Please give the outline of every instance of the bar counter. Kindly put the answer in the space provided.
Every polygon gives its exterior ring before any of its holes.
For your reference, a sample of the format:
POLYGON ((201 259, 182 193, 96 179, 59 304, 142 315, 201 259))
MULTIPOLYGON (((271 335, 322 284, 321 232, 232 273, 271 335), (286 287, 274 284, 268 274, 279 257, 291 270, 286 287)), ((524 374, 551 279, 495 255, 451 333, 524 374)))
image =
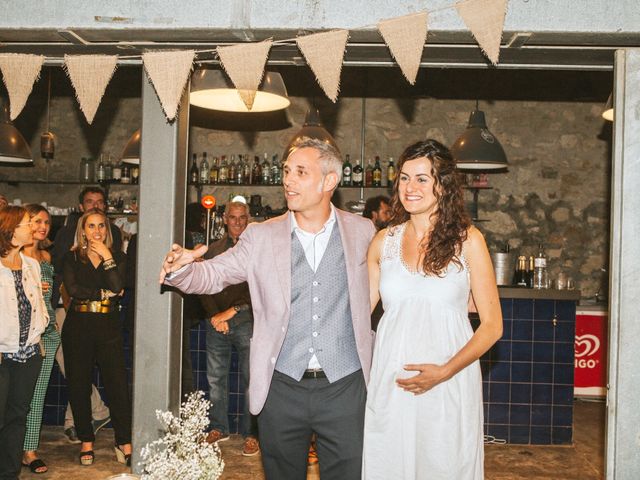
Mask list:
MULTIPOLYGON (((486 441, 498 443, 554 445, 572 444, 575 322, 577 301, 581 298, 579 290, 538 290, 523 288, 500 287, 499 292, 504 322, 503 337, 480 359, 483 376, 483 386, 486 441)), ((472 316, 472 323, 478 323, 472 316)))

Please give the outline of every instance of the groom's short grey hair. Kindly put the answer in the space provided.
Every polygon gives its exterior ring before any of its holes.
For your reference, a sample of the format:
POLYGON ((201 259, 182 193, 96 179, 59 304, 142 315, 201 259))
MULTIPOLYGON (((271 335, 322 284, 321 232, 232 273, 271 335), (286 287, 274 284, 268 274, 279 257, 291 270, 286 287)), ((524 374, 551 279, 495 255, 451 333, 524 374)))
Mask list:
POLYGON ((297 139, 291 146, 289 150, 289 156, 296 150, 306 148, 312 148, 318 151, 322 174, 326 175, 331 172, 337 173, 338 179, 337 185, 340 184, 342 177, 342 157, 340 151, 332 145, 319 139, 304 136, 297 139))

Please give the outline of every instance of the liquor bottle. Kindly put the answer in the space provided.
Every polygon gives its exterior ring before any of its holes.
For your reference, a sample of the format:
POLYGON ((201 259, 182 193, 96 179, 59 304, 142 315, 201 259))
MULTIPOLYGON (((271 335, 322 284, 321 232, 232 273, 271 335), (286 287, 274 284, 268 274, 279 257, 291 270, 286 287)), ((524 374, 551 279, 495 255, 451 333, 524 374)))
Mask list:
POLYGON ((362 160, 359 160, 355 165, 353 168, 352 175, 352 182, 353 186, 355 186, 359 187, 363 186, 364 173, 363 168, 361 164, 362 160))
POLYGON ((228 183, 231 184, 235 184, 236 182, 237 168, 235 156, 234 154, 231 154, 228 173, 228 183))
POLYGON ((113 167, 112 158, 111 154, 108 154, 107 161, 105 164, 105 180, 108 181, 112 180, 113 176, 113 167))
POLYGON ((199 180, 201 184, 209 184, 210 178, 210 166, 207 157, 207 153, 203 152, 201 161, 200 165, 199 176, 199 180))
POLYGON ((220 166, 218 173, 218 183, 220 184, 224 184, 228 183, 228 180, 229 170, 227 162, 226 155, 222 155, 221 157, 221 161, 220 166))
POLYGON ((267 185, 271 184, 271 170, 268 158, 268 154, 265 152, 263 156, 263 161, 261 166, 262 174, 261 182, 263 185, 267 185))
POLYGON ((367 187, 371 187, 373 184, 373 168, 371 159, 367 160, 367 165, 365 169, 364 176, 364 186, 367 187))
POLYGON ((545 252, 542 244, 539 244, 539 249, 534 261, 534 266, 533 289, 545 289, 549 287, 548 282, 547 262, 545 252))
POLYGON ((389 157, 389 161, 387 169, 387 179, 388 185, 392 185, 395 180, 396 176, 396 169, 394 163, 393 157, 389 157))
POLYGON ((527 260, 525 255, 520 255, 518 258, 518 262, 513 281, 513 284, 519 286, 526 287, 528 283, 526 264, 527 260))
POLYGON ((350 162, 350 155, 346 154, 344 163, 343 164, 343 170, 342 185, 345 186, 351 186, 352 184, 352 166, 350 162))
POLYGON ((271 167, 271 184, 278 185, 282 183, 281 170, 278 159, 278 154, 274 154, 272 158, 271 167))
POLYGON ((131 177, 130 168, 128 164, 124 164, 123 168, 122 169, 122 175, 121 180, 120 180, 122 184, 130 184, 131 182, 131 177))
MULTIPOLYGON (((252 176, 251 164, 250 164, 248 155, 244 155, 244 159, 242 162, 242 169, 243 173, 242 178, 242 183, 247 185, 250 184, 254 183, 254 180, 252 176)), ((241 154, 240 157, 242 158, 241 154)))
MULTIPOLYGON (((199 179, 199 172, 197 164, 197 155, 194 153, 192 156, 192 165, 189 172, 189 184, 193 184, 194 185, 198 183, 199 179)), ((115 168, 114 170, 114 179, 115 177, 115 168)))
POLYGON ((131 183, 134 184, 139 184, 139 167, 138 165, 134 165, 131 169, 131 183))
POLYGON ((238 156, 238 165, 236 173, 236 183, 241 184, 250 183, 251 179, 251 171, 249 167, 249 156, 240 154, 238 156))
POLYGON ((112 172, 112 177, 114 182, 119 182, 121 181, 122 173, 122 164, 121 162, 117 162, 114 166, 112 172))
POLYGON ((217 184, 218 182, 218 175, 219 171, 218 164, 218 157, 213 156, 215 157, 212 158, 212 163, 210 171, 210 183, 213 184, 217 184))
POLYGON ((252 183, 257 185, 261 183, 262 179, 262 169, 260 163, 260 159, 258 155, 254 155, 254 161, 252 171, 252 183))
POLYGON ((375 164, 373 168, 372 175, 372 186, 375 187, 381 187, 382 185, 382 172, 380 164, 380 160, 379 156, 375 156, 375 164))
POLYGON ((105 175, 105 167, 103 159, 103 154, 100 154, 100 159, 97 166, 96 173, 96 181, 99 182, 104 182, 106 178, 105 175))
POLYGON ((534 270, 534 258, 531 254, 528 259, 528 264, 526 269, 526 273, 527 287, 529 288, 533 288, 534 270))

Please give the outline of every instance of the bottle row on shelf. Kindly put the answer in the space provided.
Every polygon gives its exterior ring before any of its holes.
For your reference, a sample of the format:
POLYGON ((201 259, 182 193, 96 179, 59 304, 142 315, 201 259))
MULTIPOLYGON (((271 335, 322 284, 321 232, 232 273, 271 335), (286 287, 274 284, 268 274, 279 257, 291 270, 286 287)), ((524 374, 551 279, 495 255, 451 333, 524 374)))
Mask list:
POLYGON ((82 157, 80 165, 80 172, 79 179, 84 182, 107 183, 139 184, 139 166, 126 163, 120 161, 113 162, 110 153, 105 161, 105 155, 101 154, 98 163, 91 157, 82 157))
POLYGON ((211 164, 206 152, 202 152, 199 161, 196 153, 192 154, 192 161, 188 177, 189 184, 196 185, 221 184, 250 185, 280 185, 282 181, 282 167, 277 154, 273 155, 270 162, 266 151, 261 162, 259 155, 255 155, 252 162, 249 155, 240 154, 236 157, 233 153, 229 158, 225 155, 211 157, 211 164))
MULTIPOLYGON (((194 185, 226 184, 237 185, 282 185, 282 165, 277 154, 272 155, 270 160, 268 153, 264 153, 262 160, 258 155, 254 155, 252 161, 249 155, 225 155, 209 157, 206 151, 199 155, 195 153, 192 154, 192 160, 188 176, 189 184, 194 185)), ((384 187, 393 183, 396 174, 396 170, 393 158, 391 156, 383 171, 382 163, 379 156, 369 160, 367 166, 363 168, 361 162, 357 162, 352 166, 350 155, 346 154, 342 169, 343 173, 341 186, 368 187, 384 187)))
POLYGON ((356 161, 352 167, 350 155, 346 154, 342 169, 343 173, 341 186, 368 187, 384 187, 392 185, 396 176, 396 169, 393 157, 390 156, 383 173, 382 162, 377 154, 374 160, 369 159, 366 167, 363 168, 362 161, 356 161))

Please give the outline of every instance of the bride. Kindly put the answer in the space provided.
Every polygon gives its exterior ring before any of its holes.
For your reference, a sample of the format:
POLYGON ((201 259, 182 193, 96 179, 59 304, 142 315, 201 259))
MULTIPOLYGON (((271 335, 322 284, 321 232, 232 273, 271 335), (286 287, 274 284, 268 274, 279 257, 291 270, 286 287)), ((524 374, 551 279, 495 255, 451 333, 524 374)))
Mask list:
POLYGON ((483 236, 471 223, 464 209, 462 188, 455 162, 447 148, 433 139, 410 145, 400 157, 392 201, 392 219, 388 228, 380 231, 371 244, 368 256, 372 306, 381 298, 385 311, 378 328, 366 406, 363 461, 363 480, 417 479, 478 480, 483 479, 483 416, 481 374, 478 359, 502 336, 502 314, 492 264, 483 236), (474 333, 467 318, 471 291, 482 323, 474 333))

